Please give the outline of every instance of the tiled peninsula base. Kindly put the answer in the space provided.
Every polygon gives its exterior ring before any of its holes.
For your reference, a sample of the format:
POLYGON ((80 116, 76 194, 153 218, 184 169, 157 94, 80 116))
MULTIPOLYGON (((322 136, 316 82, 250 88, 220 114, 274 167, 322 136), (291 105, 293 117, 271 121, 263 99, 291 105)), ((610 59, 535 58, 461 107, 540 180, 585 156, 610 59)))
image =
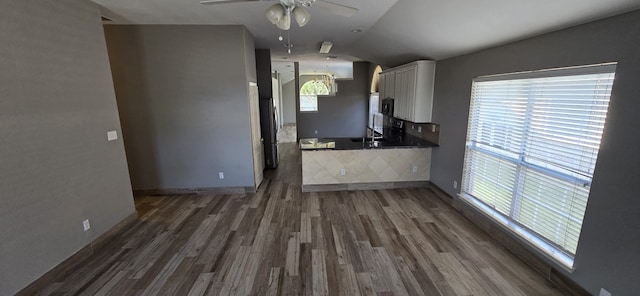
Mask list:
POLYGON ((306 192, 319 191, 387 189, 396 188, 425 187, 429 185, 431 157, 431 148, 397 148, 393 149, 338 150, 320 150, 302 151, 302 191, 306 192))

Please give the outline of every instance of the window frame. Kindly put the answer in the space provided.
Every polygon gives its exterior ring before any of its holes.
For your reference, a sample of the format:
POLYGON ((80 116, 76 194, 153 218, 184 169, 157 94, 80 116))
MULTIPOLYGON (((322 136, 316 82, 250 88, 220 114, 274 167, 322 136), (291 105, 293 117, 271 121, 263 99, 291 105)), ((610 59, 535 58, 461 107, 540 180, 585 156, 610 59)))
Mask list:
POLYGON ((328 96, 330 95, 329 90, 323 83, 316 80, 316 79, 312 79, 307 81, 300 86, 299 95, 299 112, 304 113, 314 113, 319 112, 319 105, 318 98, 322 96, 328 96), (326 90, 326 94, 303 94, 302 90, 308 83, 319 83, 323 85, 326 90), (308 97, 314 97, 313 99, 315 102, 315 109, 313 110, 303 110, 302 98, 303 96, 308 97))
MULTIPOLYGON (((505 214, 469 193, 467 181, 473 175, 467 171, 479 165, 477 159, 474 164, 470 159, 473 151, 495 157, 515 165, 516 169, 514 183, 511 190, 512 196, 509 202, 512 207, 517 203, 521 203, 524 198, 524 180, 518 180, 521 168, 530 169, 537 173, 574 184, 581 184, 585 187, 590 187, 587 191, 587 200, 593 178, 593 171, 590 178, 581 178, 575 174, 567 173, 525 159, 526 155, 523 149, 521 154, 515 154, 511 156, 494 151, 490 145, 478 145, 469 138, 472 133, 477 133, 482 127, 472 126, 475 122, 473 118, 474 95, 473 91, 476 83, 489 82, 504 82, 521 79, 530 79, 564 77, 595 74, 612 73, 611 83, 605 110, 609 107, 617 63, 605 63, 602 64, 521 72, 504 74, 481 76, 473 80, 469 114, 468 128, 466 134, 465 154, 464 159, 462 184, 459 195, 464 201, 495 221, 505 230, 514 234, 528 245, 540 251, 548 258, 558 263, 569 272, 573 271, 575 255, 570 253, 549 239, 520 223, 512 216, 514 212, 513 207, 509 213, 505 214)), ((523 146, 531 136, 528 131, 523 131, 522 140, 523 146)), ((528 104, 535 100, 533 91, 529 90, 528 104)), ((530 116, 534 112, 529 106, 526 110, 525 117, 530 116)), ((527 119, 523 119, 523 130, 527 130, 527 119)), ((594 156, 594 167, 599 151, 594 156)), ((545 180, 539 179, 541 185, 545 180)), ((600 133, 604 132, 604 125, 600 133)), ((603 142, 600 138, 599 146, 603 142)), ((583 223, 583 219, 580 224, 580 229, 583 223)), ((585 131, 593 131, 592 128, 585 131)))

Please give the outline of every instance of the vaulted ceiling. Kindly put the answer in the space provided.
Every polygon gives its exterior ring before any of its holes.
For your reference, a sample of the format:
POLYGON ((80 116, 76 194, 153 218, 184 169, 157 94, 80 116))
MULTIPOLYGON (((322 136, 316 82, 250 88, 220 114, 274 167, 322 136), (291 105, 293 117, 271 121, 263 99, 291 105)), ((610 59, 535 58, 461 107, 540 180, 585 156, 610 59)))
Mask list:
POLYGON ((330 0, 334 2, 358 8, 359 12, 350 18, 335 15, 319 7, 310 7, 311 21, 302 29, 293 23, 289 32, 291 42, 294 46, 292 54, 287 54, 285 46, 287 33, 283 32, 285 41, 278 41, 280 31, 265 18, 264 9, 277 2, 273 1, 239 2, 213 5, 201 5, 198 0, 92 0, 102 6, 103 15, 112 19, 114 24, 188 24, 243 25, 253 34, 258 48, 271 48, 273 61, 311 61, 325 59, 318 52, 321 42, 330 41, 334 43, 331 54, 342 60, 367 60, 387 66, 393 66, 416 59, 423 58, 439 60, 460 55, 622 13, 640 8, 640 0, 549 0, 523 1, 501 0, 330 0), (352 32, 355 28, 362 32, 352 32))

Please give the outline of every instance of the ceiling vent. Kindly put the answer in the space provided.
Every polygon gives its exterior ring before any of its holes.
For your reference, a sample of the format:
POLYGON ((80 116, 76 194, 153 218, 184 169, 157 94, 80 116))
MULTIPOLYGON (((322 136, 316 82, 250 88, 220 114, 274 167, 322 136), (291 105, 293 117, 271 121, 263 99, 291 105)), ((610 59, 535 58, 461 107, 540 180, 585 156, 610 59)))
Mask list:
POLYGON ((319 51, 319 53, 324 54, 328 54, 330 51, 333 45, 332 42, 324 41, 326 42, 323 42, 319 51))

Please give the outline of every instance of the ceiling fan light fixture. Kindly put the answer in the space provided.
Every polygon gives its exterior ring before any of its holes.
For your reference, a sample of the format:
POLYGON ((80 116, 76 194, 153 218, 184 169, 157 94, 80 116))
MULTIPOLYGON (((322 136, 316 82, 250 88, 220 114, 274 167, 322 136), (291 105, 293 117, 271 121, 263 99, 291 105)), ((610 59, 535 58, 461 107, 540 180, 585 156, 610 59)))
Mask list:
POLYGON ((271 6, 266 9, 265 14, 267 18, 272 24, 277 25, 281 19, 285 16, 285 9, 282 5, 278 3, 271 6))
POLYGON ((275 25, 280 29, 285 31, 290 29, 291 21, 291 15, 289 14, 284 14, 284 16, 278 20, 278 21, 275 25))
POLYGON ((296 6, 292 11, 294 15, 296 21, 300 27, 302 27, 306 25, 309 21, 311 16, 307 9, 304 9, 306 8, 300 6, 296 6))

